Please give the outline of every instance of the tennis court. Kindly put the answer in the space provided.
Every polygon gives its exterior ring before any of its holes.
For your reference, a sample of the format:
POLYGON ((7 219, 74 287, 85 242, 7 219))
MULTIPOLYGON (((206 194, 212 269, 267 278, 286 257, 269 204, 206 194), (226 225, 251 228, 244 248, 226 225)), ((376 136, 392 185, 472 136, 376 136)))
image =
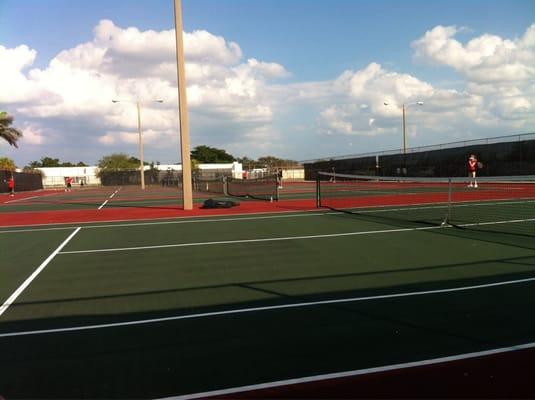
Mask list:
MULTIPOLYGON (((448 205, 432 197, 443 190, 418 188, 409 202, 391 182, 369 193, 347 194, 347 184, 336 183, 344 201, 323 199, 324 208, 314 209, 317 200, 316 183, 286 185, 278 202, 243 200, 239 207, 212 215, 196 208, 196 215, 181 214, 175 191, 159 188, 144 193, 128 188, 59 193, 0 204, 0 212, 26 224, 5 224, 0 230, 1 267, 0 300, 0 394, 4 397, 91 397, 234 397, 245 391, 251 397, 263 390, 387 372, 474 359, 481 365, 489 362, 488 355, 515 353, 519 372, 533 360, 535 343, 535 199, 532 183, 516 183, 518 190, 507 197, 495 195, 496 189, 481 183, 482 202, 461 197, 463 216, 476 216, 481 222, 440 223, 448 205), (41 224, 37 216, 64 213, 76 214, 90 209, 94 213, 107 211, 121 219, 130 210, 142 210, 128 221, 83 221, 41 224), (385 204, 379 206, 367 204, 371 197, 382 196, 385 204), (422 205, 422 194, 432 199, 422 205), (346 203, 351 198, 365 203, 346 203)), ((514 369, 503 375, 494 370, 482 379, 487 395, 494 385, 511 397, 532 395, 526 376, 533 377, 533 369, 524 371, 523 379, 509 385, 514 369)), ((420 383, 415 393, 441 396, 440 387, 420 383)), ((351 385, 354 398, 364 394, 355 380, 351 385)), ((481 381, 464 376, 465 389, 481 381)), ((391 385, 386 393, 399 393, 391 385)), ((197 194, 199 203, 207 194, 197 194)))

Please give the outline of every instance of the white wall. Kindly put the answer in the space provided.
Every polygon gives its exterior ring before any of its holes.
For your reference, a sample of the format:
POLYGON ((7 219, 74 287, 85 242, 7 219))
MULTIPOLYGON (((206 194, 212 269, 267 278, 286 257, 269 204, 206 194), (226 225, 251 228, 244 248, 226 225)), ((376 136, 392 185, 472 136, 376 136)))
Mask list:
MULTIPOLYGON (((74 185, 78 185, 83 178, 85 184, 92 185, 101 185, 100 178, 97 177, 98 166, 88 166, 86 167, 58 167, 36 168, 44 173, 43 180, 43 186, 47 187, 56 186, 65 186, 65 177, 74 177, 74 185)), ((227 170, 231 172, 233 178, 238 179, 242 179, 242 164, 237 162, 232 163, 216 164, 200 164, 199 169, 208 171, 211 170, 227 170)), ((160 171, 174 170, 172 171, 181 171, 183 167, 179 164, 162 164, 153 166, 160 171)), ((144 169, 149 170, 151 166, 145 166, 144 169)))
POLYGON ((101 180, 97 176, 98 167, 94 166, 88 166, 86 167, 56 167, 36 168, 43 172, 43 186, 47 187, 54 186, 65 186, 65 178, 70 177, 74 178, 74 185, 78 185, 82 179, 84 184, 93 185, 99 185, 101 180))

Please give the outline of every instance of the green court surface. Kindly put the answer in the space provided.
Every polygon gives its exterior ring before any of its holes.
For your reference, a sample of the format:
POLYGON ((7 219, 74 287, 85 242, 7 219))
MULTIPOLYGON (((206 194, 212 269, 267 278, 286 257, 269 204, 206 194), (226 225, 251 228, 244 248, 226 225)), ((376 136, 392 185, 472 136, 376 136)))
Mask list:
POLYGON ((500 229, 459 228, 348 213, 330 211, 94 224, 1 229, 0 334, 0 395, 6 398, 161 397, 194 394, 258 384, 418 361, 535 343, 535 235, 534 208, 527 208, 525 220, 498 224, 500 229), (39 267, 43 267, 29 283, 27 279, 39 267), (21 286, 20 295, 8 301, 21 286))

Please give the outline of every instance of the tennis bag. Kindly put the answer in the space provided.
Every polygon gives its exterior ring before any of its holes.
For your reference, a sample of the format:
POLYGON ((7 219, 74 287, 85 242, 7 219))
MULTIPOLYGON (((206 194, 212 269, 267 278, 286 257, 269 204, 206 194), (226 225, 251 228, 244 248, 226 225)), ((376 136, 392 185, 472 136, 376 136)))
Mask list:
POLYGON ((239 205, 239 203, 234 201, 228 200, 220 200, 208 199, 206 200, 205 200, 202 207, 200 207, 204 209, 223 208, 229 208, 234 207, 239 205))

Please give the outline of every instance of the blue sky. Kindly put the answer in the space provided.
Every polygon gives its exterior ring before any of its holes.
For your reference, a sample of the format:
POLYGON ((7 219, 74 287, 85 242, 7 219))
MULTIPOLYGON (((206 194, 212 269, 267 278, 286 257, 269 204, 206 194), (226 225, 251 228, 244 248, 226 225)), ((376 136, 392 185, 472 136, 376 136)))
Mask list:
MULTIPOLYGON (((530 65, 535 49, 528 31, 535 22, 535 1, 441 1, 273 0, 183 0, 184 31, 189 34, 199 30, 211 36, 191 37, 192 48, 218 37, 225 41, 223 48, 206 47, 207 54, 199 54, 189 59, 191 70, 216 71, 204 75, 204 80, 188 82, 188 93, 196 85, 198 96, 191 106, 192 143, 225 148, 234 155, 256 157, 269 154, 298 160, 388 149, 399 147, 400 114, 397 108, 379 109, 379 97, 370 96, 372 92, 397 104, 422 98, 428 106, 414 111, 410 145, 424 145, 454 140, 535 131, 534 76, 530 65), (496 66, 496 76, 507 69, 508 62, 520 69, 512 75, 523 78, 512 83, 511 78, 485 78, 494 75, 489 66, 496 66), (449 113, 455 113, 455 104, 472 109, 451 128, 449 113), (435 117, 437 110, 445 110, 443 119, 435 117), (367 79, 364 88, 355 88, 362 79, 367 79), (435 46, 442 42, 448 43, 436 52, 435 46), (500 56, 502 47, 512 54, 500 56), (239 52, 234 52, 231 42, 239 46, 239 52), (261 64, 248 63, 251 58, 261 64)), ((66 92, 55 88, 45 81, 52 72, 50 62, 61 53, 95 41, 95 29, 102 20, 113 21, 101 29, 122 30, 135 26, 140 37, 151 30, 161 34, 174 28, 173 0, 110 0, 106 1, 50 0, 0 0, 0 45, 5 49, 19 49, 17 53, 27 61, 17 71, 21 86, 37 87, 43 96, 0 97, 0 106, 14 115, 19 126, 28 131, 18 151, 0 143, 0 151, 22 164, 44 156, 54 156, 71 161, 83 160, 92 163, 112 151, 136 152, 129 111, 113 109, 114 118, 97 124, 94 115, 110 112, 87 105, 69 109, 66 92), (77 135, 100 135, 100 140, 87 140, 84 148, 74 145, 58 147, 58 142, 73 142, 77 135), (43 111, 48 97, 59 109, 43 111), (20 49, 21 44, 37 53, 34 58, 20 49), (31 69, 42 71, 38 78, 30 73, 31 69)), ((114 58, 113 79, 100 80, 101 92, 108 94, 104 81, 113 87, 112 92, 137 97, 141 91, 149 94, 155 78, 172 83, 170 78, 153 71, 151 83, 140 83, 150 75, 133 76, 131 71, 119 70, 129 52, 125 43, 115 52, 101 44, 114 58), (128 92, 127 83, 136 88, 128 92)), ((162 163, 177 161, 175 153, 157 143, 162 138, 171 142, 173 127, 147 120, 147 154, 162 163)), ((149 45, 139 51, 139 63, 170 60, 149 45)), ((1 63, 16 63, 14 55, 6 50, 1 63)), ((92 67, 77 65, 78 70, 92 71, 92 67)), ((154 109, 155 119, 162 118, 161 110, 154 109)), ((65 62, 72 63, 74 55, 70 54, 65 62)), ((110 73, 109 66, 98 74, 110 73)))

